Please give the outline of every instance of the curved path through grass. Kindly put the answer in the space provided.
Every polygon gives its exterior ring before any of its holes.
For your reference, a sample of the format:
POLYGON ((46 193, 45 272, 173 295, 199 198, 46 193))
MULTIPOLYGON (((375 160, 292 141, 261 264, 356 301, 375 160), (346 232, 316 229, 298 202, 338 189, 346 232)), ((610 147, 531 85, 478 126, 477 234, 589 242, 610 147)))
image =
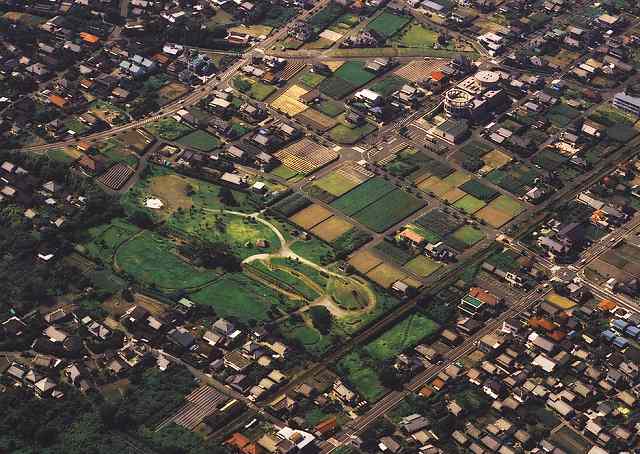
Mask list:
POLYGON ((323 295, 315 301, 301 309, 302 312, 312 306, 324 306, 335 316, 340 318, 366 312, 372 309, 376 302, 376 297, 373 291, 364 284, 352 277, 345 276, 330 270, 323 266, 317 264, 293 252, 283 235, 276 226, 260 216, 263 212, 247 213, 223 209, 219 210, 205 209, 205 211, 216 213, 232 215, 248 218, 252 218, 271 229, 277 237, 280 243, 280 249, 274 252, 258 254, 245 258, 241 263, 246 264, 256 261, 267 261, 272 258, 286 258, 297 261, 302 264, 306 265, 331 277, 343 280, 348 280, 361 287, 368 297, 368 304, 363 308, 356 310, 347 310, 343 308, 328 295, 323 295))

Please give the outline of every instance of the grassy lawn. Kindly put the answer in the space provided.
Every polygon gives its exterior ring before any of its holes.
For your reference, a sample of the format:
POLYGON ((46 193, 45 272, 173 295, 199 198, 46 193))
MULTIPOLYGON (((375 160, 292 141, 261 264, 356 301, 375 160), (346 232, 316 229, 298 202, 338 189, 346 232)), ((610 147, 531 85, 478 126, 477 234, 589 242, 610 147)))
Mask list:
POLYGON ((126 240, 130 238, 140 231, 138 227, 121 220, 115 218, 111 223, 91 228, 87 232, 90 238, 88 242, 84 243, 80 246, 83 252, 91 257, 99 260, 106 265, 110 267, 112 263, 113 254, 117 247, 126 240))
POLYGON ((192 128, 175 120, 173 117, 167 117, 146 125, 145 127, 149 132, 163 140, 173 141, 187 134, 193 130, 192 128))
POLYGON ((205 152, 209 152, 221 146, 220 140, 215 136, 203 130, 196 130, 180 138, 177 142, 186 146, 205 152))
POLYGON ((230 245, 236 255, 243 259, 251 255, 275 251, 281 246, 275 233, 267 226, 259 222, 250 220, 239 216, 220 214, 195 209, 187 211, 178 211, 167 220, 167 225, 183 232, 192 237, 200 238, 212 242, 221 241, 230 245), (258 248, 255 243, 259 240, 266 240, 269 245, 265 248, 258 248))
POLYGON ((317 110, 326 115, 332 118, 336 117, 345 111, 344 104, 331 100, 327 99, 321 102, 315 106, 316 110, 317 110))
POLYGON ((343 212, 348 215, 352 215, 383 196, 397 188, 393 184, 379 177, 375 177, 360 185, 335 201, 331 205, 335 208, 343 212))
POLYGON ((69 152, 63 148, 56 148, 48 151, 47 156, 51 159, 61 162, 65 164, 69 164, 75 161, 79 157, 80 153, 69 152))
POLYGON ((480 241, 485 238, 484 233, 480 230, 470 225, 466 225, 456 230, 451 236, 462 242, 469 247, 472 246, 480 241))
POLYGON ((425 205, 425 202, 400 189, 396 189, 365 208, 354 215, 355 219, 379 233, 384 231, 399 222, 425 205))
POLYGON ((411 19, 410 17, 397 15, 385 11, 371 22, 368 27, 369 29, 373 30, 382 36, 386 38, 390 37, 396 33, 406 25, 411 19))
POLYGON ((368 302, 368 298, 361 285, 356 284, 352 281, 333 278, 328 282, 327 292, 338 305, 344 309, 349 310, 358 310, 367 307, 368 302))
POLYGON ((434 334, 439 328, 438 324, 430 319, 419 313, 414 313, 395 325, 380 336, 365 346, 364 349, 375 361, 383 361, 387 359, 393 358, 408 348, 414 347, 419 341, 434 334))
POLYGON ((360 352, 354 351, 342 358, 338 364, 338 372, 345 377, 348 383, 365 399, 370 402, 375 402, 385 394, 386 390, 380 382, 376 369, 366 364, 360 352))
POLYGON ((118 267, 131 276, 137 281, 149 285, 154 285, 160 288, 177 289, 185 289, 200 286, 217 278, 218 274, 212 270, 202 270, 194 267, 176 254, 176 245, 169 240, 149 231, 145 231, 127 242, 117 250, 115 261, 118 267))
POLYGON ((326 77, 320 74, 315 73, 307 71, 299 78, 301 82, 308 87, 313 88, 317 87, 326 77))
POLYGON ((281 296, 277 291, 258 282, 241 273, 226 274, 214 283, 190 295, 190 299, 197 303, 213 307, 218 317, 235 318, 245 323, 251 320, 260 321, 270 320, 269 309, 280 306, 283 310, 291 303, 281 296))

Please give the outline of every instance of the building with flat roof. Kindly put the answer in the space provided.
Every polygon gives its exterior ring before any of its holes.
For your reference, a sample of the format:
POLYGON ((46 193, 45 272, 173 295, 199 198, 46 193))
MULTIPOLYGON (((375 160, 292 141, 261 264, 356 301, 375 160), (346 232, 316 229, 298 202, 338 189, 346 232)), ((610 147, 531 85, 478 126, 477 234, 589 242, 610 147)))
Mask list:
POLYGON ((612 102, 614 106, 621 109, 632 113, 637 116, 640 116, 640 97, 630 95, 625 92, 620 92, 615 95, 612 102))

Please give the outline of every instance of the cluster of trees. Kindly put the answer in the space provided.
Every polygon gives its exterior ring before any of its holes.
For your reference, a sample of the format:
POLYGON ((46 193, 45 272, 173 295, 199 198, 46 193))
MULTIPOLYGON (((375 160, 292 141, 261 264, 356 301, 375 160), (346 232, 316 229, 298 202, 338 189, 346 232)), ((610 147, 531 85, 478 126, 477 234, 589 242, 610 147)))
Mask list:
POLYGON ((221 268, 228 272, 237 272, 241 271, 241 260, 227 243, 219 241, 194 240, 191 244, 185 244, 180 247, 180 252, 193 260, 196 265, 212 269, 221 268))

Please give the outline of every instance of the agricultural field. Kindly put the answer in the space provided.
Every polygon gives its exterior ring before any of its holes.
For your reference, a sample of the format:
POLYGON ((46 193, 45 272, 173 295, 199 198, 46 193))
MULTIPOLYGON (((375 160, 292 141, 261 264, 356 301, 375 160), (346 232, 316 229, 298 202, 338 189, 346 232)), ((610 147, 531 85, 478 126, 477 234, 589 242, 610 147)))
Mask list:
POLYGON ((349 231, 354 228, 353 224, 336 216, 333 216, 320 222, 310 229, 309 231, 324 241, 331 243, 349 231))
POLYGON ((308 71, 300 76, 300 82, 306 86, 310 88, 316 88, 326 77, 320 74, 308 71))
POLYGON ((188 134, 180 138, 177 142, 178 143, 197 150, 205 152, 213 151, 221 146, 220 140, 215 136, 205 131, 199 129, 188 134))
POLYGON ((274 154, 284 166, 300 174, 306 175, 314 172, 320 168, 338 159, 338 154, 334 151, 307 138, 301 140, 288 146, 274 154))
POLYGON ((144 231, 120 245, 115 253, 114 262, 114 269, 123 271, 139 282, 159 288, 175 290, 182 289, 189 289, 202 286, 217 279, 219 275, 215 271, 196 268, 178 255, 177 246, 174 242, 150 231, 144 231))
POLYGON ((110 166, 120 162, 124 162, 134 168, 137 167, 138 159, 135 154, 127 150, 123 143, 119 139, 111 138, 96 145, 95 148, 96 152, 106 161, 106 166, 110 167, 110 166))
POLYGON ((396 189, 394 185, 379 177, 374 177, 350 191, 332 203, 332 206, 350 216, 351 216, 385 195, 396 189))
POLYGON ((396 157, 385 166, 386 170, 394 175, 408 180, 414 183, 419 184, 432 176, 443 179, 454 172, 454 168, 447 164, 429 156, 412 148, 407 148, 396 155, 396 157))
POLYGON ((498 229, 524 211, 524 206, 513 198, 505 195, 500 195, 486 206, 475 213, 476 217, 484 221, 491 226, 498 229))
POLYGON ((299 211, 289 218, 290 221, 298 225, 304 229, 309 230, 332 216, 332 212, 328 209, 316 204, 313 204, 299 211))
POLYGON ((338 116, 345 111, 344 104, 334 101, 330 99, 325 99, 319 103, 315 106, 320 112, 329 117, 334 118, 338 116))
POLYGON ((367 25, 369 29, 373 30, 383 37, 388 38, 395 34, 411 21, 411 16, 405 16, 397 15, 387 11, 386 10, 367 25))
POLYGON ((320 83, 319 88, 321 92, 333 98, 338 99, 342 98, 369 82, 375 78, 375 74, 365 69, 363 63, 358 61, 347 61, 338 68, 331 77, 324 80, 320 83))
POLYGON ((391 75, 368 87, 372 90, 380 94, 384 97, 388 97, 401 88, 409 81, 401 77, 395 75, 391 75))
POLYGON ((397 189, 384 196, 365 208, 353 215, 355 219, 377 232, 383 232, 403 219, 425 206, 425 202, 399 189, 397 189))
POLYGON ((496 185, 516 195, 523 196, 529 188, 533 187, 535 179, 539 177, 538 172, 522 163, 510 163, 491 171, 486 175, 486 179, 496 185))
POLYGON ((480 230, 474 227, 469 225, 465 225, 454 232, 450 237, 457 241, 461 244, 466 248, 470 247, 474 245, 485 238, 484 233, 480 230))
POLYGON ((428 277, 442 267, 442 264, 422 255, 420 255, 405 264, 405 268, 423 278, 428 277))
POLYGON ((293 85, 279 95, 276 99, 271 102, 271 106, 275 109, 291 117, 299 114, 307 110, 308 106, 301 101, 300 102, 300 97, 307 93, 308 90, 298 85, 293 85))
POLYGON ((339 123, 330 130, 329 133, 330 138, 335 142, 340 144, 351 145, 358 142, 368 135, 375 131, 377 127, 370 123, 366 122, 360 126, 354 126, 344 121, 339 123))
POLYGON ((310 129, 316 131, 323 133, 337 125, 337 120, 330 117, 313 108, 307 108, 307 109, 295 115, 295 119, 310 129))
POLYGON ((159 103, 162 106, 166 105, 183 96, 190 91, 190 88, 183 84, 176 82, 171 82, 163 85, 158 91, 159 103))
POLYGON ((436 333, 439 328, 438 324, 432 320, 417 312, 410 315, 364 347, 364 351, 372 358, 376 361, 382 361, 393 358, 407 349, 413 347, 418 344, 421 340, 429 337, 436 333))
POLYGON ((473 214, 483 208, 486 204, 485 202, 471 195, 466 195, 457 201, 452 205, 468 214, 473 214))

